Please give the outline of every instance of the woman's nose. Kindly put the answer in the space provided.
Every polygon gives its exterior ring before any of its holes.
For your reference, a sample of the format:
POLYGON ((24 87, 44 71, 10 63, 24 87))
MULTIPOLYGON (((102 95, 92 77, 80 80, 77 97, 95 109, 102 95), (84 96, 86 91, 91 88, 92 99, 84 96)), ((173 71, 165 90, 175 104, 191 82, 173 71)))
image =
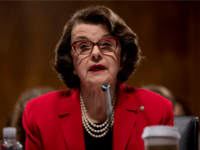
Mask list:
POLYGON ((91 54, 92 54, 92 59, 101 59, 102 57, 102 53, 98 46, 96 45, 94 45, 93 50, 91 54))

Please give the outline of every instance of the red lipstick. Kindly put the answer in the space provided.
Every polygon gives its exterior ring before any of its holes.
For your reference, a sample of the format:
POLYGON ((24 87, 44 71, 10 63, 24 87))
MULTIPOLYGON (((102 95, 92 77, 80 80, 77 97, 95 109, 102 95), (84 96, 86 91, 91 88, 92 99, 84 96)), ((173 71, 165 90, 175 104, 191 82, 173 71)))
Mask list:
POLYGON ((89 69, 89 71, 93 72, 91 73, 96 73, 104 71, 106 68, 104 65, 99 64, 97 65, 92 65, 89 69))

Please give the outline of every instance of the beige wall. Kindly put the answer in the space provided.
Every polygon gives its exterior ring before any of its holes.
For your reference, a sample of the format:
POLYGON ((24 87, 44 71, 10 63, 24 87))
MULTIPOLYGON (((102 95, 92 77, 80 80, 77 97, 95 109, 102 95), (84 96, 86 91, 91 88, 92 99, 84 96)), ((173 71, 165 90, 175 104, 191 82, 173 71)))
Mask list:
POLYGON ((5 125, 8 118, 20 94, 26 90, 33 87, 46 85, 58 89, 66 89, 65 85, 60 81, 55 72, 51 69, 50 62, 54 56, 54 48, 62 33, 63 26, 73 13, 77 10, 93 4, 98 4, 108 6, 123 18, 128 25, 136 32, 139 37, 143 54, 146 58, 136 73, 126 83, 132 86, 138 87, 149 84, 157 84, 165 86, 171 90, 173 94, 186 104, 192 115, 196 116, 200 116, 200 86, 200 71, 199 67, 200 61, 200 46, 199 41, 200 29, 200 2, 194 2, 122 2, 118 1, 104 2, 64 2, 0 2, 0 93, 0 137, 2 137, 2 129, 5 125))

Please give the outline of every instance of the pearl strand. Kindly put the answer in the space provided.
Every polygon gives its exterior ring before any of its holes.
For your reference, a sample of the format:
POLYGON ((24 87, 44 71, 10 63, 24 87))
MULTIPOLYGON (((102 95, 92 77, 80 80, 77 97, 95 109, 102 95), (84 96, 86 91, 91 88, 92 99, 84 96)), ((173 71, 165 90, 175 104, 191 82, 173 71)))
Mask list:
MULTIPOLYGON (((99 125, 94 124, 89 118, 87 114, 87 111, 82 98, 81 92, 79 93, 80 95, 80 102, 81 106, 82 118, 83 125, 86 130, 91 136, 96 138, 100 138, 106 135, 108 131, 109 127, 108 118, 106 120, 103 124, 99 125), (101 129, 94 129, 94 127, 97 128, 103 128, 101 129), (100 134, 94 134, 92 133, 102 133, 100 134)), ((113 109, 111 117, 111 127, 113 126, 114 122, 114 117, 115 105, 116 95, 116 91, 113 99, 112 107, 113 109)))
POLYGON ((97 125, 92 122, 89 118, 87 114, 87 112, 83 101, 82 100, 82 96, 80 93, 81 103, 82 108, 82 112, 85 116, 85 119, 88 120, 88 121, 92 126, 97 128, 101 128, 107 124, 108 123, 108 119, 101 125, 97 125))

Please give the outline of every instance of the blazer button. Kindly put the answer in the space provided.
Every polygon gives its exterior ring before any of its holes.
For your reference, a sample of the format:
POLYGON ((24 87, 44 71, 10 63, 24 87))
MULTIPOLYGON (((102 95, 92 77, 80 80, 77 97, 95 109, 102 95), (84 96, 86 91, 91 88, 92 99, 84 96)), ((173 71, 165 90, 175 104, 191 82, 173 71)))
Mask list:
POLYGON ((144 110, 144 106, 140 106, 139 110, 142 111, 144 110))

